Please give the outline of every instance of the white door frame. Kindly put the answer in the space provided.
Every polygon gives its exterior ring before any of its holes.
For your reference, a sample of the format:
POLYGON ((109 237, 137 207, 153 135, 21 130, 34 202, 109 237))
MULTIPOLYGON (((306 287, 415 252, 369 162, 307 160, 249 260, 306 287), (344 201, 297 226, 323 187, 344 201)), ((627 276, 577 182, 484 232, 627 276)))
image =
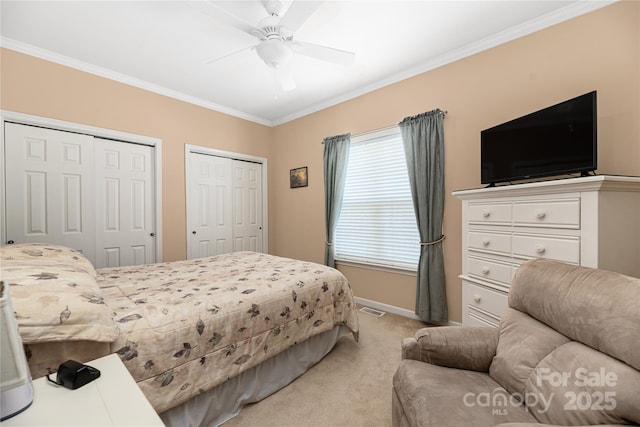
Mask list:
POLYGON ((257 163, 262 164, 262 211, 263 243, 262 252, 268 253, 268 230, 267 187, 267 159, 262 157, 226 151, 188 144, 185 144, 185 183, 186 205, 186 233, 187 259, 191 259, 191 246, 188 241, 192 228, 190 216, 188 210, 191 205, 190 194, 190 175, 188 172, 191 166, 189 153, 209 155, 257 163))
POLYGON ((4 133, 5 122, 10 122, 90 135, 91 136, 154 147, 155 189, 155 208, 156 240, 155 244, 156 248, 156 262, 162 262, 162 144, 162 140, 157 138, 76 123, 4 110, 0 110, 0 199, 2 206, 0 210, 0 242, 4 245, 6 233, 6 210, 7 201, 5 197, 5 189, 4 146, 5 142, 4 133))

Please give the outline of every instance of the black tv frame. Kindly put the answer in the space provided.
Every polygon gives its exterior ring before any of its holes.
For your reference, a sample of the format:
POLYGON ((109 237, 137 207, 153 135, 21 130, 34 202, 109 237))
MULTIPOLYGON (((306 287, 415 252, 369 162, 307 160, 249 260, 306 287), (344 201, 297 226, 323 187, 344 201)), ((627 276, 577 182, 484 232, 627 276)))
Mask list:
POLYGON ((491 186, 501 183, 544 177, 577 173, 584 176, 597 169, 597 92, 595 90, 487 129, 481 131, 481 183, 491 186))

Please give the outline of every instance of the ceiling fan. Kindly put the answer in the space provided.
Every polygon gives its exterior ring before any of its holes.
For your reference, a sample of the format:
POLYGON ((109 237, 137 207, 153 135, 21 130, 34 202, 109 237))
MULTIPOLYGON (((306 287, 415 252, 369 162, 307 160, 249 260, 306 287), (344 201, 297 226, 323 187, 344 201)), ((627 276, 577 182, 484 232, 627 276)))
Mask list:
POLYGON ((255 50, 259 58, 263 60, 266 65, 275 70, 276 85, 286 92, 295 89, 296 85, 291 72, 290 63, 294 54, 299 54, 342 65, 349 65, 353 63, 355 57, 354 53, 302 41, 294 40, 294 34, 318 8, 322 1, 293 1, 286 13, 282 15, 283 6, 281 1, 277 0, 262 1, 267 15, 254 26, 222 7, 213 2, 207 1, 194 1, 197 7, 205 13, 233 27, 258 39, 258 43, 227 55, 220 57, 208 62, 213 63, 247 50, 255 50))

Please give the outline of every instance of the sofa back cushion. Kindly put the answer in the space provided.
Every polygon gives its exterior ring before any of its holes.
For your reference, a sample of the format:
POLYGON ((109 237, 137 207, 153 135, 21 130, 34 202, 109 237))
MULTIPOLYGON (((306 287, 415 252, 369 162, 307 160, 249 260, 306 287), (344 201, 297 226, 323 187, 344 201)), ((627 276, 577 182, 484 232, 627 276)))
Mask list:
POLYGON ((510 393, 522 396, 525 392, 526 383, 538 364, 556 348, 570 341, 568 338, 522 312, 513 309, 507 308, 501 319, 497 349, 489 370, 490 376, 510 393))
POLYGON ((497 350, 490 368, 490 375, 500 384, 528 407, 532 415, 542 423, 562 425, 622 424, 630 422, 640 423, 640 280, 609 272, 544 260, 527 261, 514 276, 509 296, 509 306, 501 320, 497 350))
POLYGON ((512 282, 509 294, 509 306, 527 314, 569 338, 625 362, 640 371, 640 279, 606 271, 571 265, 549 260, 538 259, 526 262, 517 271, 512 282))

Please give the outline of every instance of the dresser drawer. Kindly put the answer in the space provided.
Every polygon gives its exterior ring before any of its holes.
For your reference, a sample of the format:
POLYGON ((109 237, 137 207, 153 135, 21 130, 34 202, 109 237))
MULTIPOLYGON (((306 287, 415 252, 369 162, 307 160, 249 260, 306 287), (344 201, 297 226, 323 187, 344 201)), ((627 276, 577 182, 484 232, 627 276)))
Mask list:
POLYGON ((484 280, 489 280, 501 283, 507 289, 511 282, 512 276, 512 266, 508 264, 505 264, 482 258, 474 257, 469 257, 468 262, 468 274, 484 280))
POLYGON ((464 322, 466 324, 497 326, 503 313, 507 306, 507 294, 494 291, 481 287, 463 280, 463 308, 465 317, 464 322))
POLYGON ((496 223, 503 223, 510 224, 512 220, 512 207, 511 203, 470 203, 469 206, 468 219, 469 223, 489 223, 487 224, 496 223))
POLYGON ((474 231, 469 231, 468 236, 468 240, 469 248, 473 250, 492 252, 506 254, 511 254, 511 233, 504 233, 490 232, 479 230, 474 231))
POLYGON ((513 252, 514 256, 523 256, 529 258, 545 258, 572 263, 579 264, 580 260, 580 241, 578 237, 555 236, 549 236, 521 234, 514 234, 513 239, 513 252))
POLYGON ((550 228, 559 228, 580 229, 580 198, 566 199, 522 202, 522 201, 515 202, 513 208, 513 217, 515 225, 526 226, 542 226, 550 228))

